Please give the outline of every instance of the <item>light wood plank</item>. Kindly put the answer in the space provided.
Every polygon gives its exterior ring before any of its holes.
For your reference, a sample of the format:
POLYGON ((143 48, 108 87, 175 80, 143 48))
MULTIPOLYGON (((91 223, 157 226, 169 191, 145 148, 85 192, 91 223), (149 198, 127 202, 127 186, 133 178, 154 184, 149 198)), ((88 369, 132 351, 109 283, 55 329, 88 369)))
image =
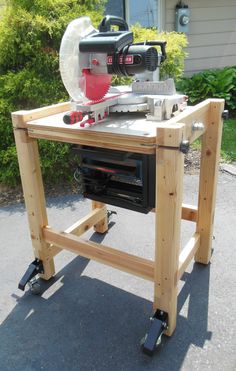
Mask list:
MULTIPOLYGON (((101 207, 103 208, 96 208, 84 217, 65 230, 65 233, 73 234, 77 236, 80 236, 85 232, 104 218, 107 214, 106 207, 101 207)), ((51 244, 49 248, 51 256, 53 257, 63 250, 59 247, 51 244)))
POLYGON ((108 223, 107 208, 105 204, 97 201, 92 201, 92 209, 103 209, 104 211, 104 217, 96 223, 94 223, 94 230, 98 233, 103 233, 107 232, 108 228, 108 223))
POLYGON ((66 229, 64 233, 70 233, 75 235, 80 236, 85 232, 89 230, 90 228, 98 223, 107 216, 106 206, 102 206, 101 208, 95 207, 89 214, 82 218, 71 226, 66 229))
POLYGON ((156 175, 156 221, 155 225, 156 233, 155 264, 154 299, 154 309, 159 309, 168 313, 168 329, 166 332, 167 335, 171 336, 176 326, 177 306, 177 277, 179 262, 180 234, 182 206, 183 180, 184 158, 183 154, 178 150, 169 149, 163 147, 159 147, 156 154, 157 158, 156 175))
POLYGON ((26 131, 21 129, 14 129, 15 140, 16 144, 18 159, 24 196, 27 212, 31 239, 35 257, 39 258, 43 262, 44 274, 40 276, 44 279, 49 279, 55 274, 54 262, 51 256, 48 244, 43 240, 42 233, 42 228, 48 224, 46 209, 44 192, 40 166, 37 141, 29 138, 26 131))
POLYGON ((192 260, 200 245, 200 235, 199 233, 195 233, 190 239, 186 245, 181 252, 179 258, 178 278, 178 280, 180 279, 191 261, 192 260))
POLYGON ((31 129, 28 130, 29 137, 37 139, 46 139, 56 141, 86 145, 103 148, 108 148, 112 149, 142 153, 151 154, 155 153, 155 147, 154 140, 147 141, 147 144, 139 139, 136 141, 134 137, 130 138, 119 136, 114 135, 109 137, 102 133, 97 133, 93 132, 94 135, 80 132, 81 133, 74 133, 71 131, 67 133, 55 132, 48 130, 31 129))
POLYGON ((60 103, 49 106, 39 108, 31 110, 23 110, 12 113, 12 118, 13 126, 16 128, 26 128, 26 122, 46 117, 62 112, 70 111, 71 109, 71 103, 69 102, 62 102, 64 103, 60 103))
POLYGON ((201 238, 200 246, 195 256, 195 261, 205 264, 209 263, 211 255, 211 251, 215 205, 218 170, 220 155, 220 151, 222 131, 223 122, 221 117, 224 107, 224 100, 220 99, 214 99, 211 103, 209 120, 205 134, 203 136, 202 142, 201 159, 198 206, 198 214, 197 227, 196 231, 200 234, 201 238))
POLYGON ((179 147, 181 142, 183 139, 183 131, 179 129, 185 128, 185 124, 181 123, 176 123, 175 121, 177 120, 172 120, 172 123, 169 119, 168 122, 164 123, 157 124, 157 136, 158 146, 165 146, 177 148, 179 147))
POLYGON ((195 222, 197 221, 198 211, 198 210, 197 206, 190 205, 184 204, 182 204, 182 217, 180 217, 184 220, 195 222))
POLYGON ((64 232, 59 232, 49 228, 43 228, 43 237, 46 242, 80 255, 123 271, 143 278, 153 282, 154 278, 154 264, 152 261, 123 252, 97 243, 91 241, 85 240, 71 234, 68 234, 64 232))
POLYGON ((198 137, 204 133, 204 131, 200 131, 200 132, 192 130, 192 126, 194 122, 200 122, 204 124, 204 125, 207 123, 209 114, 211 100, 209 99, 208 99, 194 106, 190 107, 186 110, 184 111, 174 118, 169 120, 168 123, 171 126, 172 123, 184 123, 185 125, 185 131, 182 135, 184 140, 189 140, 190 143, 193 143, 198 137))
MULTIPOLYGON (((182 204, 182 214, 181 219, 193 222, 196 222, 197 220, 198 210, 197 206, 190 205, 186 204, 182 204)), ((152 212, 156 212, 156 210, 155 208, 150 211, 152 212)))

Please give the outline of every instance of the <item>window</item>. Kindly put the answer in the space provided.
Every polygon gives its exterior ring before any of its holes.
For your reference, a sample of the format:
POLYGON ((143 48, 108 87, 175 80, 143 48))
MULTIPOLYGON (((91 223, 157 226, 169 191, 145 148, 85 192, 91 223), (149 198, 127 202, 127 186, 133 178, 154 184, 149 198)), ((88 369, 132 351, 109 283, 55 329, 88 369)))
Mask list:
POLYGON ((160 31, 164 27, 163 20, 165 16, 165 0, 108 0, 107 2, 105 14, 110 14, 114 15, 119 16, 126 19, 127 23, 130 25, 137 23, 144 27, 157 27, 160 31))
POLYGON ((138 22, 141 26, 149 28, 150 27, 154 27, 161 28, 161 6, 162 0, 143 0, 139 1, 135 0, 125 0, 125 7, 126 19, 129 25, 132 25, 138 22))

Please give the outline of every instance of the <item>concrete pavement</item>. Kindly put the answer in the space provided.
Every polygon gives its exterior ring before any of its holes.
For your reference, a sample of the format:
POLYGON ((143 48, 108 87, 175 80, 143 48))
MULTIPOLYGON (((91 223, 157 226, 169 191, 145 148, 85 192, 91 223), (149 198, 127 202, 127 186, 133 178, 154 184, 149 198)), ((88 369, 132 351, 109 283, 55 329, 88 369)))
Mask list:
MULTIPOLYGON (((141 354, 139 343, 149 326, 149 317, 152 313, 153 285, 146 281, 78 256, 65 252, 60 253, 55 259, 57 275, 51 281, 42 283, 43 291, 41 296, 33 296, 28 292, 24 293, 17 289, 18 282, 28 265, 33 259, 24 204, 19 204, 0 208, 0 253, 1 258, 0 281, 1 292, 0 299, 0 370, 47 370, 51 371, 94 370, 134 371, 143 370, 221 370, 232 371, 236 369, 235 313, 236 295, 236 237, 236 178, 226 173, 219 174, 213 245, 214 251, 210 266, 191 264, 180 283, 177 329, 171 338, 164 338, 153 359, 141 354)), ((119 212, 106 235, 98 235, 91 230, 87 234, 87 238, 148 258, 152 258, 154 242, 153 214, 144 215, 113 207, 109 207, 119 212)), ((49 222, 55 228, 64 229, 90 210, 90 202, 74 195, 47 199, 49 222)), ((184 202, 196 203, 198 175, 185 175, 185 182, 184 202)), ((194 230, 194 224, 183 221, 183 245, 194 230)))

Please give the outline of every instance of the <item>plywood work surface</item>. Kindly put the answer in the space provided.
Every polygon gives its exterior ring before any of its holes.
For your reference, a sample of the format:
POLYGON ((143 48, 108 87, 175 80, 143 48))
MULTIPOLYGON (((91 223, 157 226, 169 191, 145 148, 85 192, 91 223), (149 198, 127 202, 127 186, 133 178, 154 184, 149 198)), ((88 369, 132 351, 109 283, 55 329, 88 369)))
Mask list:
POLYGON ((191 142, 204 132, 194 133, 192 130, 192 125, 194 121, 206 122, 210 101, 204 101, 203 103, 193 107, 189 107, 183 112, 169 120, 161 121, 148 121, 144 113, 110 113, 108 117, 96 124, 88 127, 81 127, 79 123, 71 125, 67 125, 63 122, 63 118, 65 111, 42 117, 26 121, 23 127, 28 129, 28 133, 30 137, 48 139, 74 143, 79 143, 83 145, 95 145, 109 148, 129 150, 133 150, 144 153, 152 153, 155 149, 156 144, 163 146, 178 148, 183 139, 191 142), (180 139, 176 134, 181 125, 185 125, 185 129, 180 139))
POLYGON ((143 113, 141 114, 136 114, 131 113, 127 114, 110 114, 109 117, 101 122, 86 128, 81 128, 79 123, 72 125, 67 125, 63 123, 63 117, 65 112, 61 113, 31 121, 26 124, 29 129, 45 129, 54 131, 79 133, 86 132, 86 134, 93 133, 99 133, 110 134, 135 136, 142 137, 155 137, 156 133, 156 128, 158 123, 153 121, 147 121, 143 113))

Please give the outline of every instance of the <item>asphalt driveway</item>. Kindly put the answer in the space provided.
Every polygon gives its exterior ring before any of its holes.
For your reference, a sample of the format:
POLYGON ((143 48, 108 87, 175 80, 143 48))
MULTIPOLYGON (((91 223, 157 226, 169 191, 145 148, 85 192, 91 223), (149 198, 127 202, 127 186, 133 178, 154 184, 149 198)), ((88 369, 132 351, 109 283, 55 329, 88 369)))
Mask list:
MULTIPOLYGON (((210 266, 191 264, 181 280, 178 307, 177 329, 172 337, 163 339, 159 349, 152 359, 140 352, 140 341, 148 328, 152 307, 153 284, 130 275, 67 252, 60 253, 55 259, 57 275, 47 283, 42 283, 42 296, 31 295, 28 291, 24 293, 17 289, 18 282, 28 265, 33 259, 25 209, 23 203, 0 208, 0 251, 1 257, 0 280, 0 370, 48 370, 52 371, 93 370, 131 371, 144 370, 221 370, 232 371, 236 369, 235 311, 236 297, 236 178, 226 173, 219 174, 213 246, 214 252, 210 266)), ((148 258, 153 258, 154 242, 153 214, 144 215, 122 209, 110 207, 119 213, 110 225, 109 232, 104 235, 99 235, 91 231, 87 233, 87 238, 148 258)), ((49 222, 55 228, 65 228, 90 211, 90 202, 75 195, 47 199, 49 222)), ((198 178, 196 175, 185 175, 185 202, 195 203, 198 178)), ((183 222, 182 240, 184 245, 192 233, 194 225, 189 222, 183 222)))

